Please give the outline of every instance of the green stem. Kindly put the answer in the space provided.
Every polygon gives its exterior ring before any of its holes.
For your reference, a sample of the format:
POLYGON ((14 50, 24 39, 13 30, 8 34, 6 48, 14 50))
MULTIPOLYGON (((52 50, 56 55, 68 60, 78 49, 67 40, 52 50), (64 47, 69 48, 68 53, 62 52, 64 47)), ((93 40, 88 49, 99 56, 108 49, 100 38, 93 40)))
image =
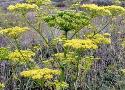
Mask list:
POLYGON ((103 28, 98 31, 96 33, 95 31, 92 37, 99 33, 107 27, 110 23, 110 21, 107 23, 106 24, 104 27, 101 27, 103 28))
POLYGON ((65 38, 68 39, 68 31, 65 31, 65 38))
POLYGON ((81 30, 79 30, 75 31, 75 33, 71 36, 70 40, 71 39, 81 30))
POLYGON ((32 27, 38 34, 39 32, 39 34, 43 39, 48 46, 48 41, 47 40, 44 36, 39 30, 40 29, 35 28, 29 21, 29 19, 28 21, 25 15, 22 16, 26 19, 26 21, 30 27, 32 27))
POLYGON ((76 67, 77 72, 76 70, 76 76, 74 84, 75 86, 75 90, 77 90, 78 86, 77 88, 77 81, 79 74, 79 69, 80 59, 80 55, 78 54, 77 62, 76 67))
POLYGON ((65 69, 64 71, 64 66, 59 67, 61 68, 61 79, 60 77, 61 81, 65 81, 65 71, 64 73, 65 69))
POLYGON ((17 49, 23 58, 25 60, 26 60, 21 51, 20 50, 20 45, 19 45, 17 40, 15 38, 15 44, 17 49))

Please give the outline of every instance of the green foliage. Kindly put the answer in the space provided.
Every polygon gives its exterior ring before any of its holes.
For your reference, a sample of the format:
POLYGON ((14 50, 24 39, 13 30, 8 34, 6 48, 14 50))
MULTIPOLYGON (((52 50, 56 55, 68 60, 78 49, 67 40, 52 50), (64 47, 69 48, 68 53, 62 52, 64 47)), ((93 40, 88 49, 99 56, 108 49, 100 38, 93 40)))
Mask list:
POLYGON ((88 25, 89 25, 90 21, 89 23, 90 20, 88 16, 86 16, 86 14, 82 12, 67 11, 61 11, 59 12, 55 15, 50 15, 48 16, 44 19, 46 23, 47 22, 51 27, 54 27, 59 28, 59 29, 67 32, 68 31, 75 31, 79 30, 88 25))
POLYGON ((0 50, 0 61, 3 60, 8 60, 9 50, 7 48, 1 47, 0 50))
MULTIPOLYGON (((114 5, 108 6, 98 6, 94 4, 90 4, 80 5, 79 9, 79 3, 74 5, 76 10, 70 10, 71 8, 66 9, 68 10, 60 10, 54 11, 56 10, 46 11, 53 7, 49 7, 51 0, 26 0, 26 3, 18 3, 14 5, 11 5, 8 7, 9 13, 14 12, 15 16, 21 15, 24 20, 20 26, 27 26, 25 27, 17 27, 14 23, 14 26, 7 26, 13 28, 6 28, 0 30, 0 34, 10 39, 8 39, 13 45, 12 49, 8 50, 7 48, 0 48, 0 61, 6 60, 10 63, 11 71, 12 75, 9 75, 10 79, 4 84, 6 85, 11 81, 13 85, 14 89, 27 90, 38 90, 42 89, 46 90, 50 89, 59 90, 79 90, 79 88, 82 90, 86 90, 84 86, 86 85, 85 79, 89 71, 91 71, 93 64, 97 62, 98 58, 100 61, 104 59, 95 57, 102 57, 95 53, 102 50, 101 45, 105 46, 109 46, 111 48, 105 47, 110 51, 114 53, 112 49, 114 49, 113 40, 111 40, 112 31, 108 30, 109 31, 102 31, 106 26, 102 29, 99 28, 105 24, 105 20, 107 20, 110 30, 115 25, 113 19, 124 14, 125 10, 123 7, 114 5), (33 34, 31 35, 27 32, 33 40, 33 43, 28 44, 27 47, 21 47, 20 42, 22 42, 22 38, 19 37, 28 30, 33 34), (45 34, 46 30, 44 32, 44 24, 43 19, 50 27, 54 27, 60 30, 65 32, 65 37, 61 31, 58 38, 55 34, 54 36, 55 31, 53 29, 50 34, 52 35, 45 34), (45 43, 41 42, 42 41, 34 42, 38 40, 37 34, 39 34, 40 38, 44 39, 45 43), (34 12, 34 19, 30 20, 28 14, 34 12), (96 25, 93 25, 95 19, 97 19, 99 24, 97 28, 96 25), (38 88, 33 89, 37 84, 38 88), (31 83, 36 83, 33 86, 31 83), (69 36, 67 38, 67 32, 69 36), (21 87, 22 84, 25 87, 21 87), (29 83, 32 85, 30 87, 29 83), (35 30, 32 32, 30 31, 35 30)), ((93 79, 95 86, 88 85, 89 89, 96 90, 101 90, 102 86, 112 87, 114 88, 118 82, 117 76, 120 77, 119 70, 120 70, 117 65, 120 61, 116 63, 116 67, 112 68, 106 68, 106 71, 102 70, 99 74, 104 73, 100 75, 90 77, 93 79), (96 83, 96 79, 103 80, 96 83)), ((119 52, 121 53, 118 57, 116 61, 121 60, 122 55, 123 53, 119 52)), ((77 1, 72 1, 75 2, 77 1)), ((104 66, 107 67, 109 66, 104 66)))
POLYGON ((83 64, 82 67, 84 70, 85 71, 89 71, 90 70, 92 65, 95 60, 93 59, 96 59, 92 56, 85 56, 87 57, 83 58, 83 62, 82 60, 83 64))

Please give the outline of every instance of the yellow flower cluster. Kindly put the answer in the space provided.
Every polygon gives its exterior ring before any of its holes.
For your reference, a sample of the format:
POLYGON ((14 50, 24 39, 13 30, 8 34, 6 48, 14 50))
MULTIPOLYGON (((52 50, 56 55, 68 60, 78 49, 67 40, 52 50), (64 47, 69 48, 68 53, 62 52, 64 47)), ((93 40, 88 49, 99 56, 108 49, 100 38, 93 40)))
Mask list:
POLYGON ((103 36, 105 37, 109 37, 112 36, 108 33, 104 33, 103 36))
POLYGON ((18 63, 25 64, 27 62, 32 60, 32 57, 36 54, 29 50, 19 50, 21 51, 15 50, 15 51, 10 53, 9 56, 9 60, 13 62, 18 63))
POLYGON ((17 26, 15 27, 9 28, 0 30, 0 34, 3 35, 5 35, 11 38, 16 39, 25 32, 29 30, 29 28, 25 27, 22 28, 17 26))
POLYGON ((27 3, 33 3, 39 6, 45 4, 47 4, 51 2, 51 0, 26 0, 27 3))
POLYGON ((56 85, 56 90, 59 90, 68 88, 70 86, 65 82, 60 82, 56 80, 54 83, 55 87, 56 85))
POLYGON ((124 13, 125 11, 125 9, 123 7, 114 5, 108 6, 98 6, 94 4, 85 4, 87 5, 83 5, 79 7, 83 8, 89 12, 93 17, 98 16, 110 15, 114 16, 115 15, 120 15, 124 13))
POLYGON ((66 58, 64 54, 65 53, 60 53, 54 54, 54 57, 55 59, 60 61, 64 63, 71 63, 75 62, 75 58, 78 57, 73 53, 75 52, 70 52, 66 54, 66 58))
POLYGON ((80 51, 80 49, 84 50, 89 49, 97 49, 99 47, 95 44, 94 43, 91 39, 84 39, 86 40, 78 39, 73 39, 71 40, 66 40, 66 43, 65 41, 64 47, 70 47, 74 49, 79 49, 80 51))
POLYGON ((4 86, 5 87, 3 83, 0 83, 0 90, 3 90, 4 86))
POLYGON ((125 45, 125 41, 124 40, 121 44, 121 45, 124 49, 125 45))
POLYGON ((121 69, 120 71, 125 75, 125 69, 121 69))
POLYGON ((39 9, 39 8, 36 4, 32 4, 22 3, 18 3, 15 5, 10 5, 7 9, 10 11, 14 11, 18 12, 25 13, 28 11, 34 11, 39 9))
POLYGON ((91 66, 95 60, 96 58, 93 57, 95 56, 84 56, 86 57, 82 58, 83 60, 82 61, 82 65, 83 63, 82 68, 86 71, 88 71, 91 67, 91 66))
POLYGON ((33 80, 37 80, 41 79, 46 80, 52 79, 54 75, 60 75, 61 72, 58 70, 56 70, 45 68, 41 69, 35 69, 21 72, 20 75, 23 77, 28 78, 32 78, 33 80))
POLYGON ((100 15, 100 16, 107 15, 111 15, 110 11, 105 9, 104 7, 101 7, 94 4, 85 4, 87 5, 82 5, 81 8, 85 8, 88 12, 89 11, 90 14, 94 17, 100 15))
POLYGON ((120 15, 120 14, 124 14, 125 13, 125 9, 124 8, 120 6, 113 5, 111 6, 105 6, 104 8, 110 11, 113 16, 120 15))
POLYGON ((111 43, 110 34, 108 33, 104 33, 106 34, 97 34, 93 36, 93 34, 88 35, 87 37, 91 39, 95 44, 110 44, 111 43))

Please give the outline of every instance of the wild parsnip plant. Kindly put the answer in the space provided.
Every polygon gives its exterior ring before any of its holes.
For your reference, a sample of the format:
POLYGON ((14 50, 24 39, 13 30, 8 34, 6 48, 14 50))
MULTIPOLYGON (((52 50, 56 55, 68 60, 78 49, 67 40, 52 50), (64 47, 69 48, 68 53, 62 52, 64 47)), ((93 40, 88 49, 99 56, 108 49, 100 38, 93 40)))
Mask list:
POLYGON ((11 38, 16 39, 22 34, 27 31, 28 31, 28 28, 26 27, 20 28, 22 27, 15 26, 15 27, 4 29, 0 31, 0 34, 3 35, 7 36, 11 38))
POLYGON ((89 4, 85 5, 81 5, 80 8, 82 8, 86 10, 87 12, 88 10, 88 14, 89 12, 92 17, 99 16, 106 16, 104 15, 109 16, 107 15, 115 16, 124 14, 125 9, 123 7, 114 5, 108 6, 98 6, 94 4, 89 4))
MULTIPOLYGON (((0 78, 2 77, 6 78, 4 80, 0 79, 0 90, 10 88, 10 90, 106 90, 104 87, 108 88, 107 90, 124 90, 125 88, 122 86, 124 82, 124 66, 119 66, 125 63, 121 60, 124 60, 124 46, 124 38, 118 38, 119 44, 118 42, 118 46, 113 38, 113 35, 121 33, 121 30, 116 30, 117 26, 117 19, 122 18, 124 21, 125 8, 120 6, 115 5, 107 6, 100 6, 93 4, 74 4, 75 8, 67 8, 63 10, 52 5, 52 1, 48 0, 27 0, 23 3, 18 3, 14 5, 9 5, 7 8, 9 14, 14 14, 18 18, 22 18, 24 22, 20 21, 21 24, 13 26, 3 27, 0 30, 0 36, 8 42, 6 46, 0 48, 0 63, 4 63, 4 62, 8 63, 10 72, 8 75, 8 72, 3 70, 2 75, 1 73, 0 78), (99 54, 106 51, 107 49, 109 55, 114 55, 114 61, 109 62, 108 64, 104 66, 102 64, 102 70, 96 72, 96 64, 103 62, 103 55, 99 54), (33 40, 27 45, 22 45, 23 39, 28 36, 33 40), (115 46, 122 48, 117 52, 115 46), (33 15, 33 18, 30 19, 29 13, 33 15), (117 53, 119 52, 118 56, 113 54, 117 53), (97 23, 93 22, 98 19, 97 23), (55 35, 56 32, 60 34, 55 35), (95 72, 96 74, 90 74, 95 72), (4 74, 8 76, 4 77, 4 74), (109 30, 104 30, 106 28, 109 30)), ((27 41, 23 41, 26 43, 30 41, 26 38, 27 41)))
POLYGON ((21 14, 25 14, 29 11, 34 11, 38 10, 38 6, 34 4, 30 4, 24 3, 20 4, 18 3, 15 5, 11 5, 7 8, 9 11, 16 12, 21 14))

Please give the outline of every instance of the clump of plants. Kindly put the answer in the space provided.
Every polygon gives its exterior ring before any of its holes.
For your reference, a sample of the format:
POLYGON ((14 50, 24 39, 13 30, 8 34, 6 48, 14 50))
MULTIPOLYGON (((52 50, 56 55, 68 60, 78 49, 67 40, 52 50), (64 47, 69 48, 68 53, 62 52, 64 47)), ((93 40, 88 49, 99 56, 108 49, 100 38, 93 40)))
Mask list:
MULTIPOLYGON (((98 6, 94 4, 79 5, 80 10, 65 10, 55 9, 54 6, 51 8, 46 8, 53 11, 53 13, 46 12, 42 12, 41 6, 45 6, 52 2, 49 0, 26 0, 26 3, 19 3, 14 5, 10 5, 7 9, 9 10, 9 13, 13 13, 18 16, 19 14, 24 20, 23 25, 16 26, 7 28, 0 29, 0 35, 5 38, 9 41, 11 45, 7 45, 6 47, 0 47, 0 62, 6 61, 10 64, 11 70, 10 79, 4 84, 6 85, 0 84, 0 89, 3 89, 7 84, 10 80, 13 84, 13 90, 19 88, 19 90, 25 89, 27 90, 35 88, 34 90, 38 89, 47 90, 81 90, 85 89, 86 83, 85 79, 87 74, 91 71, 95 63, 101 60, 100 56, 94 54, 103 47, 101 46, 106 46, 106 45, 110 47, 112 44, 111 33, 113 32, 110 30, 106 32, 93 25, 93 20, 99 17, 103 21, 104 17, 108 17, 108 24, 112 27, 114 26, 113 21, 116 17, 124 14, 125 10, 123 7, 114 5, 110 6, 98 6), (42 41, 38 43, 34 43, 29 47, 21 47, 21 39, 27 33, 32 31, 38 35, 42 41), (46 30, 53 35, 52 27, 56 31, 61 31, 61 35, 51 37, 51 39, 45 35, 44 31, 40 28, 45 24, 50 28, 46 30), (35 15, 35 19, 34 23, 28 19, 28 13, 33 12, 35 15), (19 87, 23 84, 24 87, 19 87), (27 86, 31 83, 30 87, 27 86), (45 54, 45 56, 41 55, 45 54), (80 32, 83 31, 84 33, 80 32)), ((99 24, 103 27, 102 23, 99 24)), ((31 38, 37 39, 35 38, 31 36, 31 38)))

